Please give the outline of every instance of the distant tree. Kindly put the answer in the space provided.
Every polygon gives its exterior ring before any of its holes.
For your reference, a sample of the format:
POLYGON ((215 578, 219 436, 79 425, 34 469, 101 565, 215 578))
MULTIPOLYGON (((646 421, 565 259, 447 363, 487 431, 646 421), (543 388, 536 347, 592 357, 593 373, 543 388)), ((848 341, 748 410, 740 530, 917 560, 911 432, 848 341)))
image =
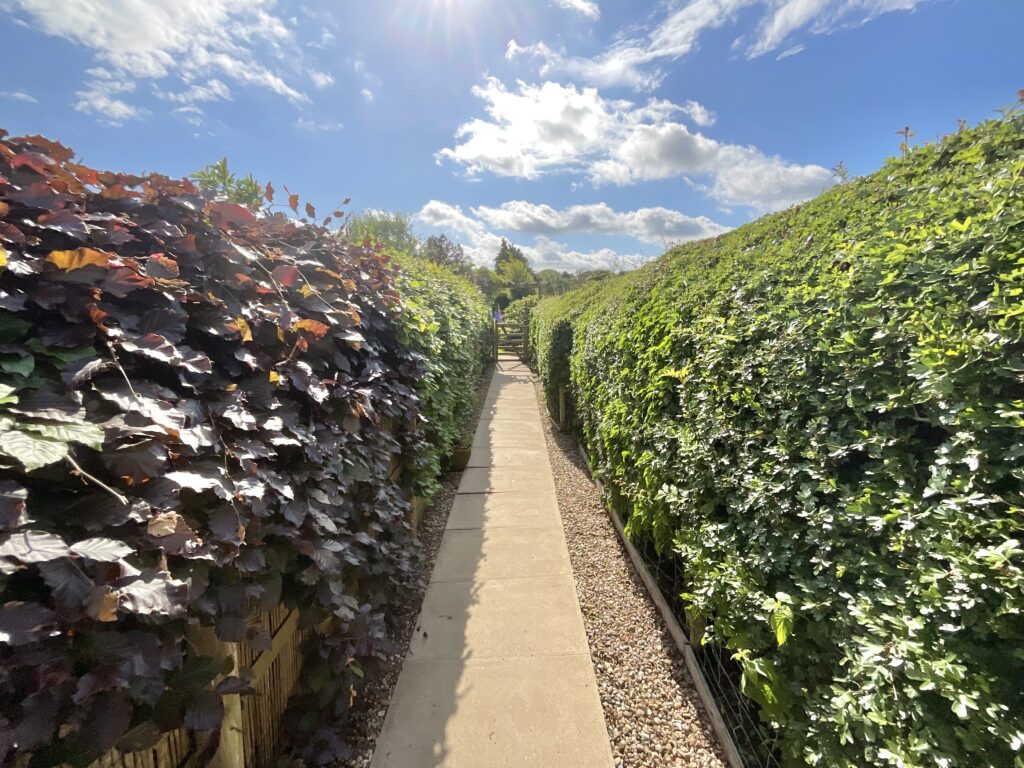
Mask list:
POLYGON ((559 295, 569 290, 573 282, 572 274, 566 272, 562 272, 552 269, 544 269, 536 273, 538 293, 543 296, 550 296, 559 295))
POLYGON ((602 280, 617 274, 615 271, 608 269, 597 269, 579 273, 578 277, 580 283, 590 282, 597 280, 602 280))
POLYGON ((495 269, 500 270, 502 265, 514 261, 519 262, 529 270, 529 262, 523 253, 520 249, 503 238, 497 255, 495 261, 495 269))
POLYGON ((521 261, 516 258, 509 258, 504 261, 498 263, 495 270, 507 297, 511 302, 536 292, 537 279, 525 259, 521 261))
POLYGON ((368 239, 390 251, 406 254, 417 254, 421 247, 421 241, 413 234, 411 218, 406 214, 398 212, 367 210, 351 218, 345 228, 344 236, 351 243, 360 243, 368 239))
POLYGON ((443 234, 439 236, 429 236, 423 244, 420 252, 423 258, 446 267, 460 274, 468 274, 472 270, 472 265, 462 246, 451 241, 447 236, 443 234))
POLYGON ((503 238, 496 257, 494 272, 501 287, 500 294, 502 305, 536 292, 537 279, 529 265, 528 260, 520 248, 512 244, 503 238))
POLYGON ((496 303, 499 296, 502 293, 503 287, 501 282, 495 271, 486 266, 481 266, 473 270, 471 278, 474 283, 480 290, 491 304, 496 303))
POLYGON ((263 188, 251 173, 242 178, 238 177, 229 171, 227 157, 220 161, 208 165, 204 168, 191 174, 189 178, 194 181, 204 194, 213 200, 224 200, 241 204, 253 209, 260 208, 263 198, 263 188))

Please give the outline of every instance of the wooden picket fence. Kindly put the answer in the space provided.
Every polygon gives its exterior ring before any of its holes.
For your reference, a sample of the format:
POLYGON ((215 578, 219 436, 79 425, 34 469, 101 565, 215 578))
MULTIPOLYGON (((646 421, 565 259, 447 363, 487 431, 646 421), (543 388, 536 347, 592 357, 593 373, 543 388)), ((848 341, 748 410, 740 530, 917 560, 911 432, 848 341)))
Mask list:
MULTIPOLYGON (((182 728, 164 734, 153 747, 137 752, 123 753, 115 749, 93 763, 90 768, 233 768, 259 768, 273 764, 280 754, 283 744, 281 720, 290 698, 297 687, 303 665, 302 646, 313 629, 300 627, 299 612, 280 605, 270 610, 259 612, 252 617, 252 623, 273 638, 269 649, 260 651, 249 642, 227 643, 217 639, 212 628, 200 628, 189 632, 189 644, 203 655, 231 659, 235 672, 248 667, 251 671, 254 694, 224 696, 225 715, 218 740, 208 733, 198 733, 182 728)), ((409 493, 410 521, 415 531, 426 507, 422 499, 409 493)), ((393 457, 388 478, 400 484, 405 466, 399 457, 393 457)))
POLYGON ((115 749, 92 764, 91 768, 165 768, 172 766, 183 768, 197 767, 206 764, 200 757, 205 753, 204 747, 212 741, 208 735, 200 735, 182 728, 164 734, 153 748, 138 752, 122 754, 115 749))
POLYGON ((271 610, 259 612, 253 618, 253 623, 272 637, 271 647, 260 652, 250 642, 228 643, 217 640, 211 628, 203 628, 190 633, 189 641, 200 653, 232 660, 235 671, 248 666, 251 670, 255 693, 245 695, 231 694, 224 698, 225 713, 219 740, 206 733, 197 733, 181 728, 164 734, 153 747, 137 752, 123 753, 115 749, 93 763, 89 768, 198 768, 203 765, 212 768, 257 768, 271 764, 281 750, 283 737, 281 718, 298 683, 303 661, 301 646, 310 633, 309 629, 300 629, 298 611, 280 605, 271 610))

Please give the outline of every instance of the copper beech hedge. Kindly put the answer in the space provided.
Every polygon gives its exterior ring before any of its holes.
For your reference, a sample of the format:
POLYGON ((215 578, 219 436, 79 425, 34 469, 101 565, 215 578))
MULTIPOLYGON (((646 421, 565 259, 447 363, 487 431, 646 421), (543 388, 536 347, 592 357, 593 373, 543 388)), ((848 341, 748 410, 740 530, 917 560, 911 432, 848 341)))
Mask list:
MULTIPOLYGON (((376 249, 345 246, 307 204, 302 220, 273 210, 270 185, 262 213, 233 203, 206 201, 189 181, 102 172, 74 163, 71 150, 41 137, 10 137, 0 135, 0 763, 31 752, 34 765, 84 764, 113 747, 140 749, 171 728, 217 729, 222 715, 221 694, 246 689, 245 675, 223 677, 223 663, 194 654, 185 639, 188 625, 211 625, 221 640, 268 643, 249 622, 254 612, 283 602, 335 620, 316 650, 318 675, 305 691, 318 705, 318 717, 298 719, 312 732, 304 742, 308 762, 328 762, 346 749, 335 728, 312 728, 345 713, 366 662, 389 648, 386 607, 409 573, 415 555, 402 485, 388 477, 394 460, 426 450, 416 387, 426 372, 426 356, 406 343, 405 310, 390 257, 376 249)), ((298 212, 298 196, 289 195, 287 205, 298 212)), ((406 476, 406 487, 430 481, 406 476)))

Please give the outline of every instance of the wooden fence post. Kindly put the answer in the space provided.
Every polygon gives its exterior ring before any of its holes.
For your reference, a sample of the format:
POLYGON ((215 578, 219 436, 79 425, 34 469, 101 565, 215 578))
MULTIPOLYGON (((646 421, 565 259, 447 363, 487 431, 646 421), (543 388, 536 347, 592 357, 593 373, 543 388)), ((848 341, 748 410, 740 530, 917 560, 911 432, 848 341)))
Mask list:
MULTIPOLYGON (((212 768, 246 768, 243 741, 242 705, 238 694, 223 696, 224 712, 217 751, 210 757, 208 765, 212 768)), ((232 663, 232 674, 237 674, 239 667, 237 644, 224 642, 218 639, 212 627, 189 628, 188 635, 189 641, 201 655, 217 658, 230 658, 232 663)))
POLYGON ((558 390, 559 428, 563 433, 568 430, 568 414, 567 391, 566 387, 562 386, 558 390))

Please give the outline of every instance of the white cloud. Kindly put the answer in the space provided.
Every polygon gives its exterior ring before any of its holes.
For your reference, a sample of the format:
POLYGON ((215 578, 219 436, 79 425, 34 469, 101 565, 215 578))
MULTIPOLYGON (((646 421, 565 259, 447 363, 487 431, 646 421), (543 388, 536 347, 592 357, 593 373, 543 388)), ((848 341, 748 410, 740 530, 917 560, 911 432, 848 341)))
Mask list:
POLYGON ((232 94, 228 86, 220 80, 212 79, 204 83, 193 84, 184 90, 176 92, 165 92, 154 86, 154 92, 159 98, 179 104, 190 104, 222 100, 231 100, 232 94))
MULTIPOLYGON (((133 83, 145 79, 156 80, 175 79, 185 85, 179 96, 208 86, 194 84, 214 71, 235 82, 269 89, 297 104, 309 101, 307 96, 266 65, 266 60, 300 56, 293 32, 286 23, 272 13, 274 0, 76 0, 6 0, 5 8, 20 10, 31 24, 51 36, 62 37, 91 50, 98 66, 89 71, 94 79, 85 83, 75 108, 117 121, 140 117, 145 111, 109 94, 113 92, 130 93, 133 89, 116 90, 112 83, 133 83), (102 115, 105 106, 113 111, 102 115)), ((206 98, 197 95, 183 103, 226 97, 214 93, 206 98)))
POLYGON ((136 85, 133 81, 112 79, 98 79, 86 84, 84 89, 76 92, 75 110, 94 115, 99 119, 114 125, 120 125, 126 120, 135 119, 148 114, 147 110, 131 105, 119 96, 131 93, 135 90, 136 85))
POLYGON ((549 82, 537 86, 519 82, 514 92, 492 77, 476 88, 472 92, 483 101, 487 117, 474 119, 458 127, 454 146, 442 149, 436 156, 438 162, 450 161, 464 168, 470 176, 489 173, 501 176, 535 179, 549 173, 571 173, 585 176, 594 184, 626 185, 649 180, 683 178, 698 186, 723 203, 745 205, 757 211, 776 210, 811 197, 834 183, 830 172, 821 166, 793 164, 754 148, 719 142, 671 118, 684 113, 696 122, 713 120, 712 113, 694 101, 681 106, 665 100, 652 99, 643 104, 603 98, 595 89, 549 82))
POLYGON ((336 39, 335 35, 330 31, 325 29, 321 33, 320 37, 317 43, 311 45, 311 47, 323 49, 329 47, 336 39))
POLYGON ((329 73, 313 69, 309 71, 309 75, 315 87, 319 89, 323 89, 335 84, 335 77, 329 73))
POLYGON ((681 106, 681 110, 696 124, 703 127, 710 127, 716 122, 717 118, 716 114, 695 100, 689 100, 681 106))
POLYGON ((427 226, 472 236, 484 235, 484 227, 480 222, 464 213, 461 207, 435 200, 430 200, 415 216, 416 220, 427 226))
POLYGON ((600 9, 597 3, 592 0, 556 0, 557 4, 562 8, 574 11, 593 20, 598 20, 600 17, 600 9))
POLYGON ((779 61, 798 54, 805 50, 806 46, 802 44, 797 44, 786 49, 777 55, 776 60, 779 61))
POLYGON ((554 51, 542 42, 524 46, 511 39, 505 55, 510 60, 520 56, 541 58, 540 74, 546 77, 557 73, 601 86, 622 85, 649 91, 661 83, 665 73, 656 65, 679 59, 695 50, 703 33, 735 22, 739 13, 750 8, 759 8, 761 13, 754 33, 736 40, 733 47, 751 59, 785 46, 793 34, 805 30, 813 35, 829 34, 841 29, 863 25, 883 14, 896 11, 911 11, 926 0, 690 0, 682 4, 676 3, 662 20, 644 34, 620 39, 604 52, 593 58, 570 56, 563 51, 554 51))
POLYGON ((543 61, 538 71, 543 78, 558 74, 564 74, 571 78, 603 87, 623 85, 640 90, 652 90, 661 82, 662 76, 658 71, 648 71, 639 66, 647 62, 639 60, 637 56, 640 52, 624 47, 594 58, 570 57, 563 51, 554 51, 542 42, 521 47, 514 39, 509 41, 506 50, 506 59, 513 60, 519 57, 539 58, 543 61))
POLYGON ((509 201, 496 208, 483 206, 472 209, 477 218, 493 228, 546 236, 573 233, 584 233, 629 236, 644 242, 656 244, 703 238, 720 234, 729 229, 705 217, 691 217, 677 211, 660 207, 643 208, 632 211, 616 211, 604 203, 572 206, 561 210, 524 201, 509 201))
POLYGON ((362 86, 359 92, 360 97, 367 103, 371 103, 375 100, 377 91, 384 82, 378 77, 368 68, 367 63, 361 52, 357 51, 346 60, 348 66, 352 69, 355 74, 356 81, 362 86))
POLYGON ((584 269, 633 267, 673 243, 716 235, 728 229, 704 217, 689 217, 679 212, 663 208, 646 208, 633 211, 619 212, 602 203, 557 210, 549 206, 520 201, 509 201, 496 208, 478 206, 468 214, 460 207, 432 199, 413 218, 422 225, 448 232, 464 245, 467 255, 477 264, 492 264, 503 238, 495 230, 533 236, 532 244, 517 238, 516 242, 535 269, 552 268, 572 271, 584 269), (630 237, 657 246, 650 254, 623 253, 607 248, 585 252, 575 251, 552 237, 580 233, 630 237))
POLYGON ((204 114, 202 109, 194 105, 186 105, 172 109, 172 114, 180 118, 189 124, 198 127, 203 124, 202 116, 204 114))
POLYGON ((308 96, 292 87, 278 75, 259 65, 254 65, 250 62, 229 53, 201 49, 193 51, 191 60, 186 70, 190 75, 207 72, 212 68, 217 69, 227 76, 241 83, 263 87, 286 98, 294 104, 301 104, 310 102, 308 96))
POLYGON ((613 269, 617 270, 635 268, 652 256, 639 253, 622 254, 611 249, 605 248, 593 251, 583 252, 569 249, 563 244, 545 237, 538 237, 532 246, 521 247, 535 270, 552 269, 571 272, 598 269, 613 269))
POLYGON ((812 35, 830 34, 840 29, 861 26, 886 13, 898 11, 913 11, 916 6, 928 0, 771 0, 767 14, 761 19, 755 34, 751 39, 740 38, 736 44, 743 49, 748 58, 753 58, 778 49, 788 42, 792 34, 806 28, 812 35))
POLYGON ((296 120, 295 126, 301 129, 314 133, 337 131, 344 129, 344 125, 339 122, 321 121, 317 121, 310 118, 301 117, 296 120))
POLYGON ((3 98, 20 101, 28 103, 38 104, 39 102, 37 98, 25 92, 18 90, 20 91, 0 91, 0 98, 3 98))
POLYGON ((606 151, 612 133, 619 131, 624 124, 636 119, 629 110, 633 107, 629 102, 611 102, 603 99, 594 88, 578 89, 552 82, 537 86, 519 82, 517 91, 510 91, 496 78, 488 78, 484 85, 474 86, 473 93, 484 102, 489 119, 475 119, 459 127, 456 136, 458 141, 454 147, 441 149, 437 159, 447 159, 464 166, 470 174, 487 171, 500 175, 533 179, 550 170, 582 167, 587 158, 606 151))
POLYGON ((719 166, 715 173, 711 190, 712 196, 723 203, 747 206, 761 213, 784 208, 815 196, 835 183, 835 178, 831 171, 817 165, 802 165, 790 163, 777 156, 766 156, 755 148, 730 145, 720 145, 719 166))

